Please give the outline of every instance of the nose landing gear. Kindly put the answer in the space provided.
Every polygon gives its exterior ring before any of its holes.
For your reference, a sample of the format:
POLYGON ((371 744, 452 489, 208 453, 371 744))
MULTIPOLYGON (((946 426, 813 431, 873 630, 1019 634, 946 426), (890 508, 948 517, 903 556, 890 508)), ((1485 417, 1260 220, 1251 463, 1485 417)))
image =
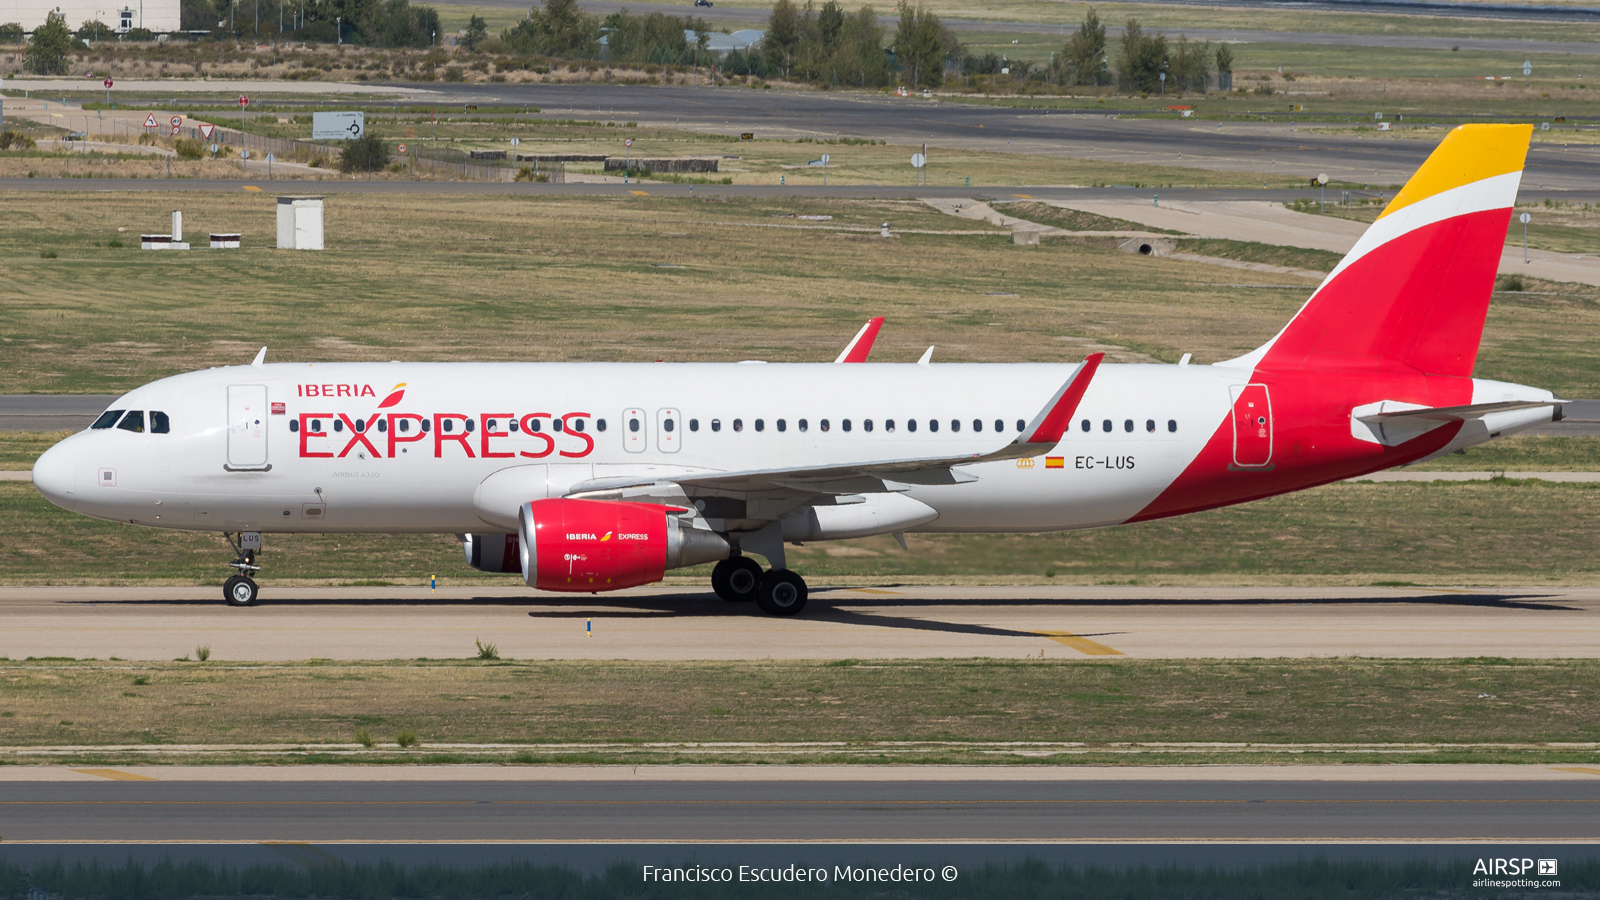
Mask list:
POLYGON ((236 607, 247 607, 255 604, 259 594, 258 586, 248 573, 260 571, 260 566, 255 564, 256 554, 261 550, 261 537, 259 532, 240 532, 236 541, 233 534, 223 533, 238 556, 228 564, 239 572, 225 581, 223 594, 226 604, 236 607))

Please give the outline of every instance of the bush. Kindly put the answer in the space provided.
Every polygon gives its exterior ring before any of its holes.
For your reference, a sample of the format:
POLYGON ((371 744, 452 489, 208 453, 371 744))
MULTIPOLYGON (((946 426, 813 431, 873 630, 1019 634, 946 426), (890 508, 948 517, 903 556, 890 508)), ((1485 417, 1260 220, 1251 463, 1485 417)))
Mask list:
POLYGON ((348 142, 341 154, 339 163, 340 171, 345 173, 378 171, 387 167, 391 161, 390 150, 386 143, 375 135, 369 134, 358 139, 348 142))
POLYGON ((1500 285, 1500 290, 1512 292, 1522 292, 1526 290, 1524 282, 1520 275, 1511 275, 1502 279, 1500 285))
POLYGON ((175 143, 175 150, 179 159, 184 160, 201 160, 204 156, 207 149, 203 141, 191 139, 178 139, 175 143))
MULTIPOLYGON (((124 247, 124 244, 122 240, 118 238, 114 238, 107 242, 107 248, 120 249, 124 247)), ((135 679, 135 684, 140 683, 139 679, 135 679)), ((144 676, 140 676, 142 679, 144 676)))
POLYGON ((373 748, 376 743, 370 734, 369 730, 365 728, 361 728, 356 733, 355 738, 358 743, 367 748, 373 748))
POLYGON ((417 744, 417 738, 414 732, 408 728, 399 732, 396 737, 396 743, 403 748, 408 748, 417 744))
POLYGON ((9 130, 0 132, 0 150, 29 150, 36 148, 36 142, 27 135, 9 130))
POLYGON ((154 32, 149 29, 143 28, 134 28, 123 34, 123 40, 135 42, 148 42, 155 41, 157 37, 154 32))
POLYGON ((211 655, 211 648, 207 645, 198 645, 195 650, 195 655, 196 659, 202 662, 208 661, 211 655))
POLYGON ((463 69, 459 66, 450 66, 445 69, 442 80, 446 82, 457 83, 464 82, 465 78, 463 69))
POLYGON ((499 660, 500 658, 496 645, 492 643, 486 644, 479 639, 475 639, 477 650, 477 658, 481 660, 499 660))
POLYGON ((12 22, 10 23, 0 24, 0 42, 16 44, 17 43, 22 43, 25 37, 25 31, 20 23, 12 22))
POLYGON ((58 253, 53 250, 44 250, 40 252, 40 257, 44 259, 54 259, 58 258, 58 253))

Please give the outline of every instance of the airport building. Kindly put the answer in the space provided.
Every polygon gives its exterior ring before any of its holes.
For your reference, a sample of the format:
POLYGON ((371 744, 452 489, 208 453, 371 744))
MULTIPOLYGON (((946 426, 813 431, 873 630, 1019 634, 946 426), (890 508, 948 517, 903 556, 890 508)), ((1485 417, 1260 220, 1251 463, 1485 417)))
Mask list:
POLYGON ((104 23, 118 34, 141 28, 157 33, 177 32, 180 28, 180 0, 6 0, 6 11, 0 11, 0 22, 18 22, 29 34, 43 24, 50 13, 55 12, 63 16, 69 28, 75 31, 83 22, 97 20, 104 23))

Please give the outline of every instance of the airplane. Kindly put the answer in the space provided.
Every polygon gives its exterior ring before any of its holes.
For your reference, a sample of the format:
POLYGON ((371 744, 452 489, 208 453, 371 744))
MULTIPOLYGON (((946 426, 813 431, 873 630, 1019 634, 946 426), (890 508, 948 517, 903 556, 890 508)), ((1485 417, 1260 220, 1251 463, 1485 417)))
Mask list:
POLYGON ((930 351, 914 364, 864 363, 882 319, 867 324, 836 363, 277 363, 215 368, 168 377, 129 391, 87 428, 48 449, 33 466, 33 484, 53 504, 85 515, 136 525, 223 533, 236 554, 223 598, 234 607, 255 604, 263 533, 454 533, 472 569, 517 575, 543 591, 597 593, 659 582, 668 570, 711 562, 714 593, 779 616, 799 614, 809 599, 805 579, 785 563, 788 543, 936 532, 1042 532, 1124 525, 1243 503, 1434 458, 1562 418, 1561 402, 1548 390, 1472 377, 1494 281, 1530 138, 1531 125, 1464 125, 1451 131, 1287 325, 1249 354, 1212 364, 1107 364, 1100 352, 1074 364, 933 364, 930 351))

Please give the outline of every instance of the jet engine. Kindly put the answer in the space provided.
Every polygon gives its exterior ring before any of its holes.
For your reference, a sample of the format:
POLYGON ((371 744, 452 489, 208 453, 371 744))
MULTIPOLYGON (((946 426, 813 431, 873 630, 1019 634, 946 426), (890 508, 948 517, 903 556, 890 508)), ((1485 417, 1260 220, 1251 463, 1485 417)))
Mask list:
POLYGON ((729 543, 717 533, 691 527, 676 516, 678 510, 658 504, 576 499, 542 499, 523 504, 519 511, 518 553, 523 577, 528 586, 548 591, 593 592, 614 590, 661 581, 666 570, 726 559, 730 553, 729 543))
POLYGON ((479 534, 473 533, 458 536, 462 542, 467 564, 472 568, 489 573, 519 573, 521 569, 519 545, 520 541, 518 534, 479 534))

